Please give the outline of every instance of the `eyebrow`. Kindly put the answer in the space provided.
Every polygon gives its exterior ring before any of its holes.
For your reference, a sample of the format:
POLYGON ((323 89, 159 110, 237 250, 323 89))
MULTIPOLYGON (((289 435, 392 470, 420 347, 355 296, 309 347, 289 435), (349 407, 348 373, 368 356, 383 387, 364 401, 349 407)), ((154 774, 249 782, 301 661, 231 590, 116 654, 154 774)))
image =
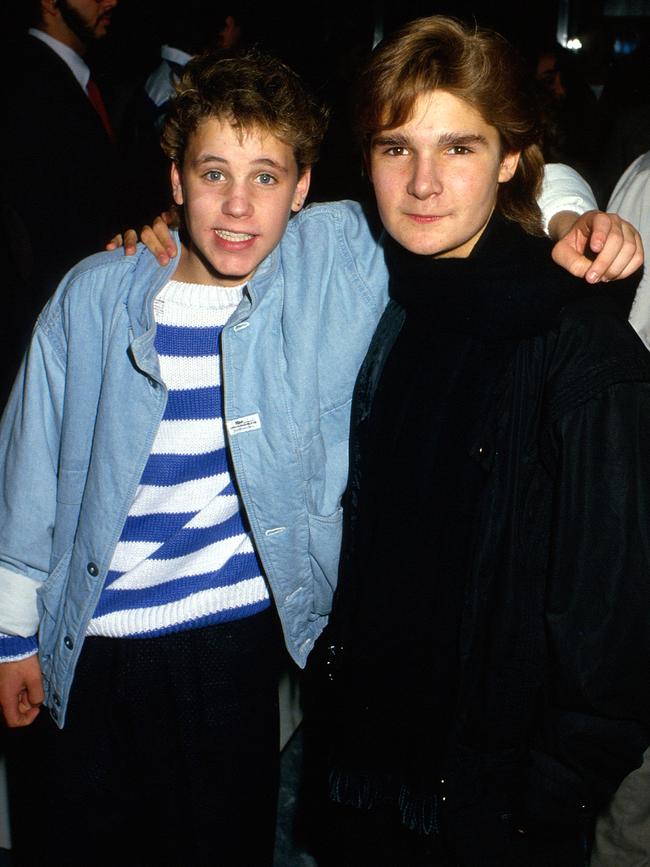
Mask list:
MULTIPOLYGON (((251 165, 257 167, 266 167, 271 168, 281 173, 288 174, 288 168, 270 157, 261 157, 251 161, 251 165)), ((208 153, 200 155, 197 159, 193 160, 193 165, 197 167, 215 163, 225 166, 229 164, 228 160, 224 157, 219 156, 208 153)))
MULTIPOLYGON (((437 145, 442 147, 457 146, 464 146, 474 144, 487 144, 487 139, 483 135, 472 133, 449 132, 441 134, 437 140, 437 145)), ((390 133, 385 135, 381 134, 374 138, 372 143, 372 147, 407 147, 411 146, 411 140, 406 136, 399 133, 390 133)))
POLYGON ((474 144, 486 144, 487 140, 484 135, 472 133, 454 133, 452 132, 441 135, 438 140, 438 144, 442 146, 462 146, 474 144))
POLYGON ((378 134, 372 141, 372 147, 381 146, 407 146, 409 143, 409 139, 405 136, 398 133, 392 133, 388 134, 378 134))

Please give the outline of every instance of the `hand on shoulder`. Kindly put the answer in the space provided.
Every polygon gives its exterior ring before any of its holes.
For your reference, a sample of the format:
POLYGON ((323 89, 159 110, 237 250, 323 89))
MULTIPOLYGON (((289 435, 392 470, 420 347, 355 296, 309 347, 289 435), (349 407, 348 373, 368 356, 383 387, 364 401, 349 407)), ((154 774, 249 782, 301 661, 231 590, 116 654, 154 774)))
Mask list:
POLYGON ((626 278, 635 272, 644 262, 643 244, 639 233, 633 225, 616 214, 592 210, 579 215, 569 211, 561 211, 553 217, 549 225, 549 233, 556 243, 553 249, 553 260, 575 276, 586 279, 590 283, 604 282, 626 278))

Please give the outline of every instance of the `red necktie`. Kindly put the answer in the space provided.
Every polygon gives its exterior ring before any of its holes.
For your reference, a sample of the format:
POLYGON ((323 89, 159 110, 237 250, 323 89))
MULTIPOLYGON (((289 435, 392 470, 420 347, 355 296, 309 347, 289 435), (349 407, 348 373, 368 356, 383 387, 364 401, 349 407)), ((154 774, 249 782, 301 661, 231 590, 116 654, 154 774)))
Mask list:
POLYGON ((99 115, 102 122, 111 141, 114 141, 114 135, 106 109, 99 89, 95 82, 90 78, 87 85, 87 93, 90 101, 99 115))

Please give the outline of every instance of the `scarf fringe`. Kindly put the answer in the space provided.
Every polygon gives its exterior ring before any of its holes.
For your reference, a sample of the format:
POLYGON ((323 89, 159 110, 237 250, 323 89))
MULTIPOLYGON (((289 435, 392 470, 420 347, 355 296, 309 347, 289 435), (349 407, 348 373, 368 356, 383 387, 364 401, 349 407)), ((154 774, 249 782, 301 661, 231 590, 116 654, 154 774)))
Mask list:
POLYGON ((406 785, 398 786, 389 778, 362 772, 351 773, 335 768, 330 772, 329 781, 330 798, 337 804, 363 810, 372 811, 380 807, 393 805, 397 808, 401 822, 409 831, 428 836, 440 833, 440 797, 434 793, 415 793, 406 785))

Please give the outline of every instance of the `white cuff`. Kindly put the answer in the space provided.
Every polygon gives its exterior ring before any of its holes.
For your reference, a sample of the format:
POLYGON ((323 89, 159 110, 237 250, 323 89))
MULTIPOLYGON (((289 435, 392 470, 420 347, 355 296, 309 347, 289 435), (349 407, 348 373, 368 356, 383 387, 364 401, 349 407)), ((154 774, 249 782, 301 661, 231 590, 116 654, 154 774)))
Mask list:
POLYGON ((39 620, 37 601, 37 590, 42 582, 25 575, 0 566, 0 631, 10 635, 14 635, 27 638, 33 636, 38 632, 39 620))
POLYGON ((545 165, 543 184, 541 193, 538 199, 538 204, 542 212, 544 224, 544 230, 548 233, 548 225, 553 216, 562 211, 572 211, 579 214, 598 208, 592 189, 580 174, 570 167, 559 163, 550 163, 545 165))

